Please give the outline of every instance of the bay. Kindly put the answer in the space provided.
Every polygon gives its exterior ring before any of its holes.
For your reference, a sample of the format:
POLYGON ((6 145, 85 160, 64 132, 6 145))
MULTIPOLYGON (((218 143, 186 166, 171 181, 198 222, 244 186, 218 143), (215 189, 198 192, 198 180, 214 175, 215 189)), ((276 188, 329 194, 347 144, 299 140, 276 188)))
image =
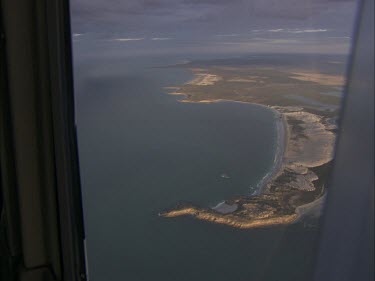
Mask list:
POLYGON ((311 276, 316 238, 316 230, 307 230, 299 225, 252 230, 241 230, 184 218, 166 219, 158 216, 158 212, 181 201, 189 201, 200 205, 213 207, 223 200, 241 194, 248 195, 252 189, 272 167, 277 143, 277 134, 273 112, 257 105, 224 102, 208 104, 183 103, 179 102, 180 97, 167 95, 164 87, 178 85, 192 79, 191 74, 185 70, 171 67, 165 68, 157 67, 180 62, 179 58, 152 58, 148 57, 126 58, 92 58, 75 61, 76 112, 83 196, 87 237, 90 279, 94 281, 140 280, 209 280, 309 280, 311 276), (220 178, 221 173, 230 174, 230 179, 220 178))

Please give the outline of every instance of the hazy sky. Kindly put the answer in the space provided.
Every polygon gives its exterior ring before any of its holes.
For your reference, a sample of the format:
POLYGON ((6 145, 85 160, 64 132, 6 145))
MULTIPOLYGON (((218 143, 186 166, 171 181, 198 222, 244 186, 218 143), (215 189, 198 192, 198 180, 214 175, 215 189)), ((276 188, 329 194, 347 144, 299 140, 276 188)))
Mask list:
POLYGON ((110 45, 136 53, 161 52, 159 53, 178 52, 297 52, 342 53, 347 52, 353 27, 356 10, 356 1, 350 0, 121 0, 71 0, 72 20, 75 44, 102 44, 110 45))

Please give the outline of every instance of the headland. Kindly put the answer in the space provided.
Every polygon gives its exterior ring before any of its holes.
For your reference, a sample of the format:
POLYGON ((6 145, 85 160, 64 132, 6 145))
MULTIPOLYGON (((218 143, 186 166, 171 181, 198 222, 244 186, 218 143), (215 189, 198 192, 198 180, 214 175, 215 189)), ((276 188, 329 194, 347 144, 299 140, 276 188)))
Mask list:
POLYGON ((230 101, 256 104, 265 107, 274 112, 278 141, 273 167, 259 183, 254 193, 227 199, 212 209, 192 203, 180 202, 171 208, 163 211, 159 214, 167 218, 183 216, 191 216, 197 219, 243 229, 265 227, 290 224, 300 220, 307 216, 319 214, 324 202, 326 190, 326 180, 330 169, 337 130, 336 124, 340 99, 339 92, 343 85, 343 76, 324 60, 318 69, 307 69, 302 65, 290 63, 271 66, 266 63, 251 61, 237 65, 233 60, 221 61, 212 61, 194 62, 174 67, 183 67, 193 72, 196 78, 183 85, 170 87, 170 94, 182 96, 181 102, 191 102, 206 103, 230 101), (338 95, 327 95, 328 92, 338 92, 338 95))

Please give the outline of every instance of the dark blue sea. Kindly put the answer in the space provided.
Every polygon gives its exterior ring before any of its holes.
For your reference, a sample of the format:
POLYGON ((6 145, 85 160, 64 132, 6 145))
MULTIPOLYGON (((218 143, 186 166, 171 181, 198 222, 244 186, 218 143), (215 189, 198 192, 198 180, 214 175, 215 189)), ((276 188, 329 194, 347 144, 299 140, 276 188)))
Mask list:
POLYGON ((166 94, 164 87, 179 85, 191 79, 191 73, 183 69, 163 66, 181 62, 184 58, 107 56, 99 54, 95 56, 84 56, 84 50, 76 50, 75 72, 76 117, 77 123, 88 258, 90 280, 95 281, 261 281, 306 281, 311 280, 316 246, 317 230, 305 228, 301 225, 250 230, 241 230, 182 217, 166 219, 158 216, 158 212, 181 201, 193 202, 202 206, 214 206, 223 200, 236 195, 248 194, 272 167, 277 143, 277 132, 273 113, 265 108, 254 105, 226 102, 206 104, 180 103, 180 97, 166 94), (220 178, 221 173, 230 175, 230 179, 220 178))

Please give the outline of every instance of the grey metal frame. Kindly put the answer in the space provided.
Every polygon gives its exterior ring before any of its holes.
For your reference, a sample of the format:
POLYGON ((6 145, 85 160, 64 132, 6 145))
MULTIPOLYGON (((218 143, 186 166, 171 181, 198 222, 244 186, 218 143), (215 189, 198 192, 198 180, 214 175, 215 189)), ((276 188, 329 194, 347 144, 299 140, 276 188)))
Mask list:
POLYGON ((333 170, 331 178, 320 240, 320 246, 315 277, 315 281, 374 281, 374 0, 363 0, 360 6, 357 21, 357 25, 354 32, 355 38, 349 70, 342 115, 339 136, 333 170))

